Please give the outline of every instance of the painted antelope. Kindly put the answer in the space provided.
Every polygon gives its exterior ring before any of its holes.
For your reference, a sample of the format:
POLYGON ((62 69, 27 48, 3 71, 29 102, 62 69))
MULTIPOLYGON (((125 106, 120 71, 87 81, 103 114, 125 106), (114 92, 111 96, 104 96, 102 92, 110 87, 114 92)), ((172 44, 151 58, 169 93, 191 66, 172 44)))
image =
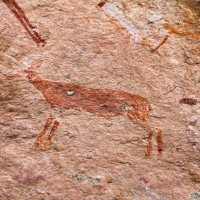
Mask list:
MULTIPOLYGON (((86 88, 82 86, 71 84, 59 82, 55 82, 41 79, 36 73, 34 69, 41 66, 42 62, 40 62, 24 70, 20 71, 13 75, 7 77, 10 79, 21 76, 26 76, 31 84, 32 83, 44 96, 46 101, 50 103, 52 107, 61 107, 67 109, 72 109, 89 112, 93 114, 107 118, 126 114, 131 121, 137 121, 148 130, 149 134, 148 138, 147 151, 146 156, 150 156, 152 148, 151 140, 153 132, 157 132, 157 137, 158 155, 162 156, 163 147, 162 146, 162 139, 160 130, 147 123, 147 116, 150 110, 150 102, 144 98, 137 95, 131 94, 126 92, 106 89, 98 89, 86 88)), ((47 140, 44 144, 42 149, 46 149, 50 146, 52 137, 55 131, 59 125, 59 121, 51 114, 47 120, 43 130, 38 137, 35 143, 31 149, 38 147, 41 143, 48 128, 53 124, 52 128, 48 136, 47 140)))

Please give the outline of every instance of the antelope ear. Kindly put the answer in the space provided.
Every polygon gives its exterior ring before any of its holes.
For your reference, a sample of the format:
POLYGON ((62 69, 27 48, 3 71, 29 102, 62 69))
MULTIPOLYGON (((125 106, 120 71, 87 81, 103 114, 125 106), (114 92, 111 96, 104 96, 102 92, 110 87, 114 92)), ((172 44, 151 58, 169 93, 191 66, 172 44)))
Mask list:
POLYGON ((42 65, 42 61, 40 61, 35 64, 29 67, 28 70, 31 70, 29 71, 36 69, 34 68, 38 68, 42 65))
POLYGON ((6 79, 9 80, 22 76, 26 76, 26 72, 24 71, 20 71, 14 74, 9 76, 10 75, 7 76, 6 74, 6 79))

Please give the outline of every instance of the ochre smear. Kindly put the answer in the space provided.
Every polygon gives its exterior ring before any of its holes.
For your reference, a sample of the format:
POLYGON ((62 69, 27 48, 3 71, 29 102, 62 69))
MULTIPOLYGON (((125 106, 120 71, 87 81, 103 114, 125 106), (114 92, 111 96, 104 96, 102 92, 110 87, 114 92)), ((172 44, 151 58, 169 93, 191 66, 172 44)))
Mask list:
POLYGON ((33 27, 26 16, 24 12, 17 4, 14 0, 2 0, 7 6, 14 14, 16 17, 21 23, 27 32, 36 43, 37 45, 41 44, 43 46, 45 45, 45 41, 41 38, 37 32, 33 30, 33 27))
POLYGON ((169 36, 170 35, 166 35, 166 36, 163 40, 155 49, 151 50, 151 53, 153 53, 159 49, 167 40, 169 36))
MULTIPOLYGON (((28 78, 31 83, 43 94, 47 102, 48 102, 53 106, 61 107, 67 109, 72 109, 89 112, 102 117, 109 118, 120 115, 126 114, 131 121, 137 121, 147 129, 149 133, 148 140, 147 150, 146 157, 150 156, 152 148, 151 140, 153 131, 156 129, 157 137, 158 151, 158 155, 161 156, 163 151, 161 134, 160 130, 147 123, 147 117, 150 110, 150 102, 144 98, 136 95, 121 91, 105 89, 100 89, 86 88, 82 86, 71 84, 59 82, 54 82, 46 80, 42 80, 33 70, 37 67, 40 67, 42 63, 41 62, 25 70, 21 71, 14 75, 9 77, 9 79, 24 75, 28 78)), ((38 137, 35 143, 32 148, 33 149, 39 145, 42 141, 46 131, 50 127, 52 123, 55 118, 51 114, 45 125, 44 129, 38 137)), ((56 119, 48 138, 43 147, 43 149, 47 149, 50 145, 52 136, 59 124, 59 123, 56 119)))
POLYGON ((180 100, 179 103, 182 104, 195 105, 196 105, 198 101, 196 100, 198 99, 188 98, 184 98, 180 100))
POLYGON ((179 36, 184 37, 190 40, 197 41, 199 42, 200 40, 200 32, 199 23, 197 22, 198 23, 190 24, 186 24, 188 23, 184 24, 175 26, 171 24, 166 23, 163 27, 167 30, 169 30, 169 34, 174 34, 179 36))

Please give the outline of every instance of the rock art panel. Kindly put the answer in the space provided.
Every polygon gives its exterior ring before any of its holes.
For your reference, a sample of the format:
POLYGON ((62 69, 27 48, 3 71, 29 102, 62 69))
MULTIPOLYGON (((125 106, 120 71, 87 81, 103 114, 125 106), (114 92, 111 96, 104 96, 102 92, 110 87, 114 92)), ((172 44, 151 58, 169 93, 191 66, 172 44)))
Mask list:
POLYGON ((200 167, 199 153, 200 149, 200 125, 199 104, 200 94, 199 87, 200 83, 199 24, 199 0, 173 0, 169 1, 129 0, 73 0, 65 1, 33 0, 29 1, 17 0, 2 0, 0 4, 0 138, 0 199, 4 200, 11 199, 15 200, 24 199, 49 200, 59 199, 76 200, 104 200, 195 199, 199 199, 200 167), (40 30, 35 31, 38 25, 40 30))

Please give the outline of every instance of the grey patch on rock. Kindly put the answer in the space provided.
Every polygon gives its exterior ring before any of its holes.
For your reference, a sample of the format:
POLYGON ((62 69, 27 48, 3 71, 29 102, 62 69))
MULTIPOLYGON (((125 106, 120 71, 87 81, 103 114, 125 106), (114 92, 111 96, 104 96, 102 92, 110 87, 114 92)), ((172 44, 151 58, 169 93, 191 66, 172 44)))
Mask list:
POLYGON ((16 133, 6 136, 6 138, 11 139, 15 139, 21 134, 14 134, 16 133))
POLYGON ((200 200, 200 190, 193 193, 190 193, 189 196, 189 200, 200 200))
POLYGON ((75 181, 79 182, 83 180, 84 180, 84 174, 82 173, 78 173, 75 172, 71 173, 71 178, 75 181))
POLYGON ((134 107, 132 105, 128 105, 124 103, 123 102, 121 108, 124 110, 133 110, 134 107))
POLYGON ((89 177, 87 178, 88 182, 89 182, 93 185, 98 185, 100 181, 100 179, 98 178, 93 177, 89 177))
POLYGON ((64 131, 63 134, 63 136, 66 136, 67 138, 71 138, 75 137, 73 134, 67 131, 64 131))

